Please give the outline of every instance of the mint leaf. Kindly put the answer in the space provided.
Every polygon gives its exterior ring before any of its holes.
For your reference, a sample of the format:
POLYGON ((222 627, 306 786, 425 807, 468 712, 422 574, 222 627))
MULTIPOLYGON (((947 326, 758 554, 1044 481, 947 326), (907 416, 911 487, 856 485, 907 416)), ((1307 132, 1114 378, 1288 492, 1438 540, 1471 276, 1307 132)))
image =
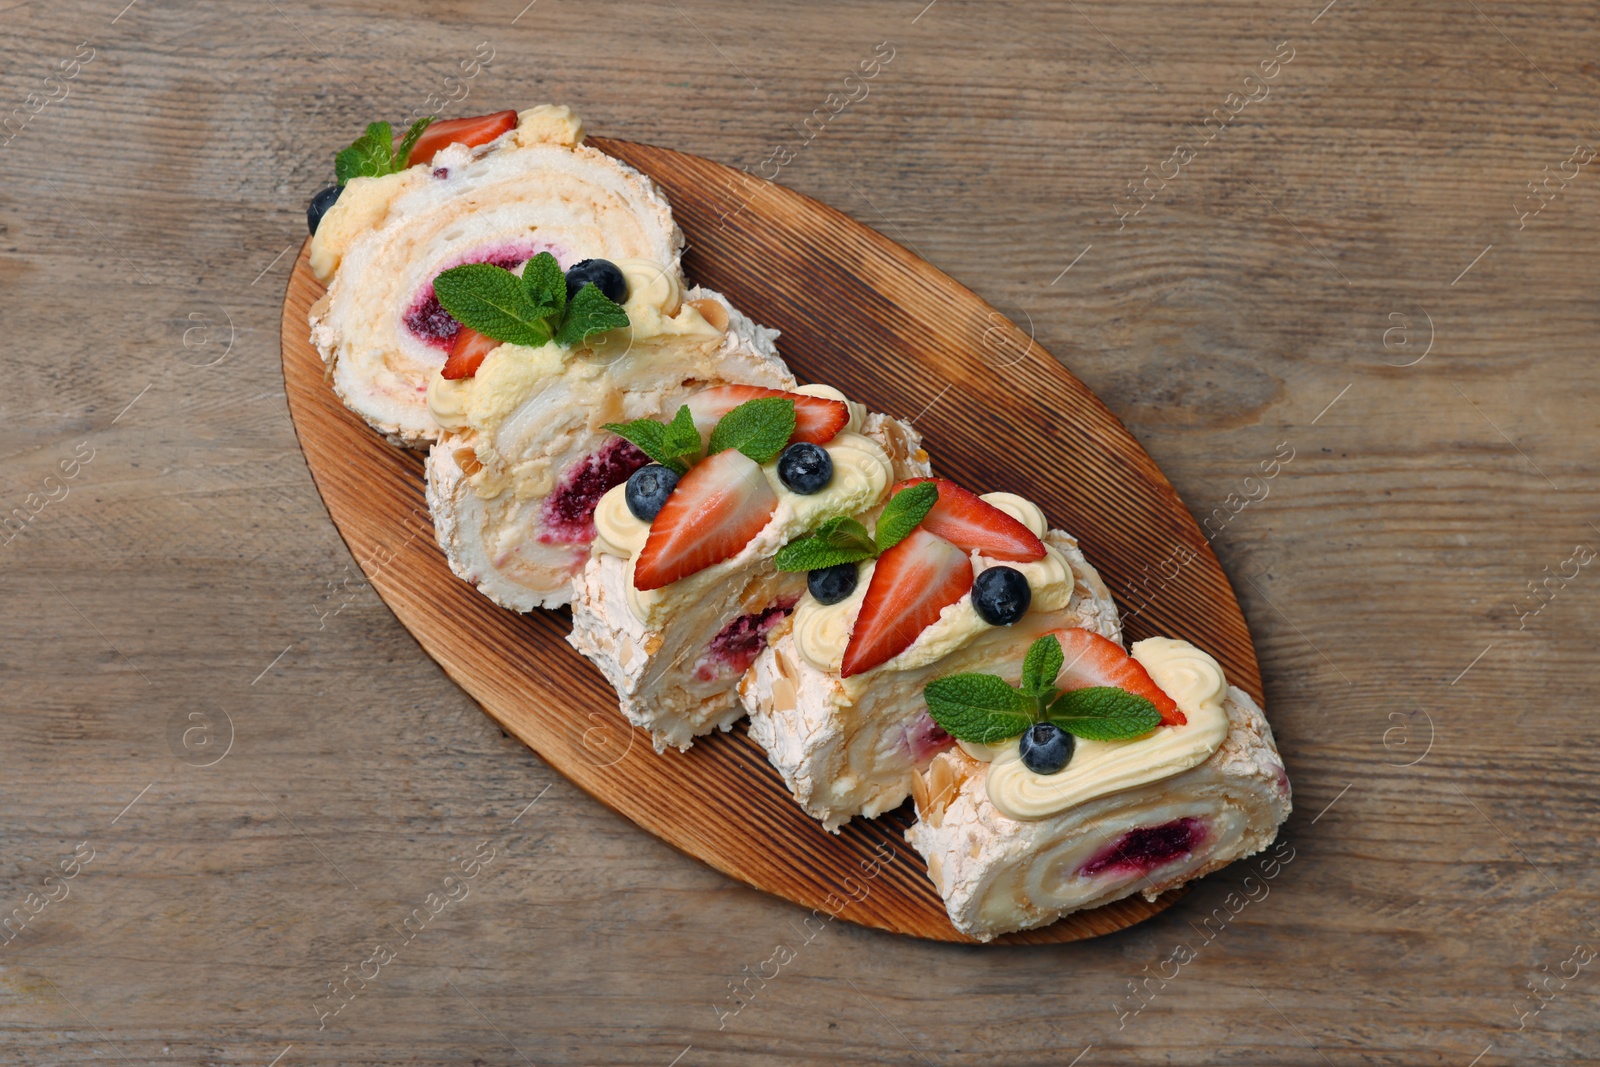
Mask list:
POLYGON ((532 304, 545 310, 545 317, 562 316, 566 309, 566 286, 563 271, 554 256, 547 252, 540 252, 526 263, 522 276, 523 287, 532 304))
POLYGON ((1064 664, 1064 657, 1060 641, 1052 635, 1047 635, 1035 641, 1030 647, 1025 657, 1022 670, 1021 690, 1032 696, 1048 699, 1055 691, 1055 680, 1064 664))
MULTIPOLYGON (((584 285, 565 308, 565 316, 556 332, 556 341, 568 347, 577 347, 593 334, 628 326, 629 321, 626 311, 608 298, 592 282, 584 285)), ((561 282, 563 295, 565 283, 564 278, 561 282)))
POLYGON ((388 122, 375 122, 368 125, 364 135, 335 155, 335 173, 338 184, 342 186, 351 178, 359 176, 382 176, 394 172, 394 156, 391 127, 388 122))
MULTIPOLYGON (((649 419, 635 419, 631 422, 606 422, 605 428, 634 444, 640 450, 663 467, 669 467, 681 474, 687 474, 690 467, 667 449, 667 424, 649 419)), ((699 434, 693 444, 699 449, 699 434)), ((677 412, 681 417, 686 406, 677 412)))
POLYGON ((661 448, 670 461, 664 464, 682 473, 701 456, 702 441, 689 407, 683 404, 679 409, 670 423, 666 424, 661 448))
POLYGON ((775 565, 779 571, 805 571, 868 559, 877 555, 876 546, 864 526, 853 518, 842 516, 825 521, 812 535, 795 540, 784 546, 775 556, 775 565))
POLYGON ((417 120, 408 130, 402 139, 398 148, 394 151, 390 172, 396 172, 408 168, 410 156, 425 129, 433 122, 436 116, 426 116, 417 120))
POLYGON ((504 268, 483 263, 463 265, 444 271, 434 279, 434 290, 445 310, 460 323, 497 340, 536 347, 551 341, 551 330, 539 308, 530 301, 520 279, 504 268))
POLYGON ((720 419, 710 435, 708 456, 731 448, 737 449, 758 464, 769 462, 785 447, 796 428, 795 401, 781 397, 767 397, 747 401, 734 408, 720 419))
POLYGON ((1161 724, 1161 717, 1152 702, 1145 698, 1117 687, 1101 686, 1073 690, 1062 694, 1047 710, 1046 718, 1064 730, 1084 739, 1100 741, 1125 740, 1143 736, 1161 724))
POLYGON ((1031 698, 996 676, 981 674, 958 674, 932 680, 925 686, 924 696, 932 718, 945 731, 960 740, 985 744, 992 744, 1019 735, 1035 722, 1030 712, 1034 703, 1031 698))
POLYGON ((885 551, 909 535, 926 516, 938 500, 938 491, 935 482, 927 481, 902 489, 889 500, 877 523, 876 538, 879 551, 885 551))

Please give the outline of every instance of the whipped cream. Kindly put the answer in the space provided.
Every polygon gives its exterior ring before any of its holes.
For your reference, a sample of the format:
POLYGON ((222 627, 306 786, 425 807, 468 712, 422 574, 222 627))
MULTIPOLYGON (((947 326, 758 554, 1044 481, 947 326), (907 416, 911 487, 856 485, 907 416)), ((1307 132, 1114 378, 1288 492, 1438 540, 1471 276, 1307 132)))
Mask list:
MULTIPOLYGON (((742 566, 753 555, 771 555, 790 540, 810 531, 824 520, 838 515, 855 515, 881 503, 893 479, 893 465, 881 446, 871 439, 846 428, 823 446, 833 463, 833 480, 820 492, 807 495, 789 491, 778 476, 776 458, 760 467, 779 503, 770 521, 737 556, 659 590, 637 591, 632 580, 632 567, 648 538, 650 524, 639 519, 626 507, 626 483, 612 488, 600 498, 594 517, 597 533, 594 550, 629 560, 627 598, 630 609, 641 622, 649 622, 682 596, 699 596, 698 588, 686 593, 678 587, 709 572, 742 566)), ((843 397, 810 391, 836 400, 843 397)))
POLYGON ((1022 764, 1019 747, 1013 740, 996 746, 960 744, 964 752, 987 763, 986 788, 989 799, 1000 812, 1016 820, 1040 820, 1095 799, 1177 775, 1206 761, 1221 745, 1230 728, 1224 702, 1228 690, 1224 674, 1215 659, 1186 641, 1155 637, 1135 644, 1130 652, 1188 719, 1184 726, 1161 726, 1139 739, 1105 742, 1075 738, 1074 754, 1065 768, 1054 774, 1037 774, 1022 764))
MULTIPOLYGON (((875 565, 871 561, 862 563, 854 594, 832 605, 822 605, 808 595, 800 600, 794 615, 795 646, 801 657, 814 668, 837 675, 875 565)), ((878 671, 909 671, 937 662, 992 628, 972 607, 970 592, 944 610, 905 650, 876 669, 843 681, 847 687, 861 688, 878 671)), ((1027 579, 1032 595, 1031 610, 1058 611, 1068 607, 1077 581, 1069 564, 1057 549, 1047 543, 1045 557, 1033 562, 992 561, 976 552, 972 554, 974 576, 992 566, 1003 565, 1017 569, 1027 579)), ((1040 537, 1049 531, 1043 512, 1033 503, 1010 493, 990 493, 980 497, 1020 521, 1040 537)))

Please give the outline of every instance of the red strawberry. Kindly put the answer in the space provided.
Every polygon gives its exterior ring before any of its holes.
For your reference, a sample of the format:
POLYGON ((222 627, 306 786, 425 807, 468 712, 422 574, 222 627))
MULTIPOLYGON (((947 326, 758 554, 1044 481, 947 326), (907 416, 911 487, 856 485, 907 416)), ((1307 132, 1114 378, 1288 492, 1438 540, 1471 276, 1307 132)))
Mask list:
POLYGON ((461 326, 451 342, 448 356, 441 374, 446 379, 454 380, 474 377, 485 357, 503 343, 465 326, 461 326))
POLYGON ((841 674, 843 678, 869 671, 904 651, 937 618, 945 607, 961 599, 973 586, 973 570, 967 554, 951 542, 919 528, 879 556, 843 657, 841 674))
POLYGON ((748 385, 728 385, 709 389, 693 395, 687 401, 702 436, 707 436, 720 418, 744 402, 757 398, 779 397, 794 400, 796 408, 796 429, 790 440, 794 442, 807 442, 820 445, 830 441, 848 422, 849 412, 846 404, 840 401, 748 385))
POLYGON ((1033 562, 1045 557, 1045 548, 1041 540, 1020 522, 970 491, 942 478, 917 478, 901 482, 892 488, 891 495, 903 488, 931 480, 938 486, 938 501, 920 525, 924 528, 970 552, 974 550, 991 559, 1019 562, 1033 562))
POLYGON ((642 591, 660 588, 737 554, 762 530, 777 507, 777 498, 759 465, 735 449, 724 450, 700 462, 684 474, 651 524, 647 541, 635 564, 634 586, 642 591))
POLYGON ((1157 686, 1143 665, 1128 655, 1114 642, 1094 632, 1079 627, 1054 632, 1063 647, 1065 662, 1056 684, 1064 691, 1097 686, 1117 687, 1150 700, 1161 715, 1163 725, 1185 725, 1187 719, 1171 698, 1157 686))
POLYGON ((408 157, 407 166, 430 161, 438 151, 452 143, 459 143, 474 147, 486 144, 517 126, 517 113, 514 109, 484 115, 432 122, 426 127, 408 157))

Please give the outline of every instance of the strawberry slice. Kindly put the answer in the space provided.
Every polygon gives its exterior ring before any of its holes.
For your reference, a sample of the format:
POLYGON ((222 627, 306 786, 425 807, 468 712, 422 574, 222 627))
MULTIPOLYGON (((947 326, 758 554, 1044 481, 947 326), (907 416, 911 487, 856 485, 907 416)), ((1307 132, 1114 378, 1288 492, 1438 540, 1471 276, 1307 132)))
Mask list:
POLYGON ((657 589, 738 554, 767 524, 779 501, 758 464, 735 449, 728 449, 699 462, 683 476, 651 524, 647 540, 635 563, 634 586, 641 591, 657 589))
POLYGON ((446 362, 441 372, 443 378, 451 380, 465 379, 474 377, 485 357, 503 343, 463 325, 453 337, 446 362))
POLYGON ((901 482, 891 489, 891 495, 906 487, 929 481, 938 486, 938 500, 921 524, 923 528, 948 540, 967 551, 976 551, 991 559, 1019 562, 1033 562, 1045 557, 1045 548, 1041 540, 1019 521, 961 486, 943 478, 916 478, 901 482))
POLYGON ((517 127, 517 113, 514 109, 484 115, 431 122, 424 130, 408 157, 407 166, 430 161, 438 151, 452 143, 459 143, 472 147, 485 144, 517 127))
POLYGON ((807 442, 820 445, 830 441, 849 421, 848 405, 840 401, 749 385, 728 385, 708 389, 689 397, 687 402, 702 437, 708 436, 718 420, 734 408, 747 401, 760 398, 779 397, 794 400, 796 408, 796 429, 789 442, 807 442))
POLYGON ((1187 720, 1176 704, 1153 680, 1143 665, 1127 654, 1119 645, 1105 637, 1083 628, 1071 628, 1054 632, 1062 645, 1065 663, 1056 683, 1063 691, 1100 686, 1117 687, 1150 700, 1161 715, 1163 726, 1185 725, 1187 720))
POLYGON ((971 588, 974 578, 970 558, 960 547, 925 530, 918 529, 879 556, 842 660, 841 677, 849 677, 875 668, 907 649, 947 606, 960 600, 971 588))

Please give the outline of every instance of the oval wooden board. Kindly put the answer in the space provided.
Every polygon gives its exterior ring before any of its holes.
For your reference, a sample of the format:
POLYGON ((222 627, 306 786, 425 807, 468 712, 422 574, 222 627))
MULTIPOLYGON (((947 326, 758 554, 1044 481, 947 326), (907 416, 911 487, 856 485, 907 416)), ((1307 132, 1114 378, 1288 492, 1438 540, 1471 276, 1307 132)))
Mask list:
MULTIPOLYGON (((1117 597, 1130 640, 1159 633, 1189 639, 1216 655, 1232 681, 1260 701, 1262 687, 1249 633, 1227 579, 1192 518, 1160 471, 1118 420, 1049 354, 973 293, 904 248, 822 203, 706 159, 630 142, 594 138, 588 142, 644 171, 662 186, 689 241, 684 267, 689 279, 721 291, 755 320, 781 330, 780 351, 801 380, 829 382, 876 410, 914 418, 939 473, 978 489, 1019 491, 1040 504, 1054 525, 1074 533, 1117 597)), ((660 755, 620 717, 608 684, 563 641, 570 627, 567 611, 518 614, 497 607, 453 576, 435 543, 424 497, 421 455, 393 448, 337 401, 308 337, 307 312, 324 291, 311 275, 304 247, 290 279, 282 323, 282 348, 287 395, 303 451, 330 515, 373 586, 422 646, 498 723, 590 795, 668 843, 750 886, 863 925, 928 939, 970 941, 951 926, 920 858, 904 841, 911 806, 830 835, 796 806, 744 728, 698 741, 688 753, 660 755)), ((1123 929, 1167 907, 1181 890, 1148 902, 1135 896, 996 943, 1060 943, 1123 929)))

